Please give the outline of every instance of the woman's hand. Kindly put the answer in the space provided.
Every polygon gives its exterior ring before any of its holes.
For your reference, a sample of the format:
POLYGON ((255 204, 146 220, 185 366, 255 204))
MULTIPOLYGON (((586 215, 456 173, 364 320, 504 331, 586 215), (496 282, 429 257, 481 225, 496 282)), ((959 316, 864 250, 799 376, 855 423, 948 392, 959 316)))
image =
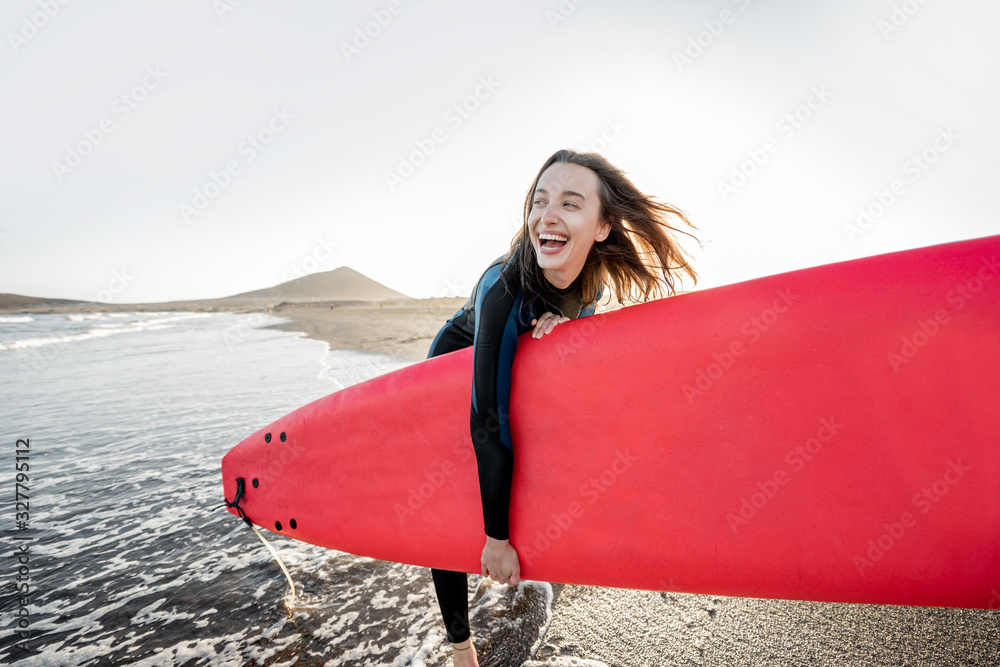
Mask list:
POLYGON ((520 581, 520 571, 519 560, 515 548, 506 540, 497 540, 488 536, 481 557, 482 575, 500 583, 504 583, 514 586, 518 585, 520 581))
POLYGON ((534 338, 540 338, 545 334, 551 332, 557 324, 568 321, 570 318, 558 315, 547 311, 540 317, 531 321, 531 325, 536 326, 531 336, 534 338))

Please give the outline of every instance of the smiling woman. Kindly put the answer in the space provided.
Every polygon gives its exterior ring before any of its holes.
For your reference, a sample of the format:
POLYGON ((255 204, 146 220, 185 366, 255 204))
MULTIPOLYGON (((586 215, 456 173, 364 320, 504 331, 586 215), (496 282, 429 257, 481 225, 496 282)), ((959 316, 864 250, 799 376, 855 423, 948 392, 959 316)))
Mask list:
POLYGON ((584 219, 597 221, 602 231, 606 224, 609 229, 592 245, 593 250, 577 248, 569 265, 578 267, 575 275, 582 278, 582 295, 589 302, 596 299, 603 284, 610 283, 621 302, 639 302, 673 293, 677 279, 685 275, 693 280, 697 278, 687 256, 676 240, 675 232, 682 231, 669 224, 672 216, 690 228, 691 223, 679 209, 645 195, 619 170, 598 154, 561 150, 547 160, 529 189, 524 208, 525 223, 513 240, 506 259, 519 274, 522 282, 528 289, 540 284, 543 277, 550 282, 564 274, 563 255, 556 249, 552 255, 538 243, 538 233, 570 232, 559 225, 581 224, 584 219))
MULTIPOLYGON (((547 160, 529 188, 524 209, 524 224, 514 238, 507 255, 494 261, 478 281, 467 303, 441 329, 432 343, 428 358, 473 345, 473 380, 470 428, 477 461, 486 538, 481 560, 483 576, 511 585, 519 584, 520 566, 516 549, 509 541, 508 515, 513 467, 513 445, 508 418, 512 368, 518 335, 531 330, 534 338, 541 338, 562 322, 593 314, 606 286, 622 304, 674 294, 677 279, 697 277, 685 253, 676 240, 675 232, 689 233, 670 225, 671 216, 690 226, 682 211, 645 195, 620 171, 599 154, 560 150, 547 160)), ((467 573, 433 569, 432 574, 455 665, 479 665, 469 629, 467 573)))

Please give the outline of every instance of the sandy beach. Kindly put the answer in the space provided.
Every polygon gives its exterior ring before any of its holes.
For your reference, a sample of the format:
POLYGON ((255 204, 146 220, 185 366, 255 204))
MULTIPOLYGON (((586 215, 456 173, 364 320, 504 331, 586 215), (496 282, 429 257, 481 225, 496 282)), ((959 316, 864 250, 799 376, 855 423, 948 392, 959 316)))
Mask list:
MULTIPOLYGON (((554 598, 551 621, 533 661, 512 663, 537 667, 542 665, 613 666, 686 665, 1000 665, 1000 611, 804 602, 626 590, 584 586, 553 584, 554 598)), ((343 304, 295 304, 272 309, 271 313, 292 319, 276 326, 328 342, 332 349, 349 349, 395 355, 412 360, 423 360, 438 328, 464 303, 464 297, 343 304)), ((491 659, 491 650, 503 642, 491 622, 491 618, 473 617, 473 630, 483 665, 507 664, 502 650, 491 659)))
POLYGON ((269 310, 272 315, 291 318, 291 322, 272 325, 282 330, 303 332, 309 337, 327 342, 332 349, 346 349, 392 355, 415 361, 425 359, 434 336, 444 324, 466 301, 465 297, 450 298, 409 299, 363 302, 338 303, 283 304, 269 310))

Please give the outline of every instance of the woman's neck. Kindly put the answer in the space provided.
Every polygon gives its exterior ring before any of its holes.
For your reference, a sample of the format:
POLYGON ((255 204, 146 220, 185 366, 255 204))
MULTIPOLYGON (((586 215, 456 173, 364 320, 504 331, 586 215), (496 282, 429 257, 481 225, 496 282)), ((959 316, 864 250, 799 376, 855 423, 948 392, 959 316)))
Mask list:
POLYGON ((564 271, 543 269, 543 275, 547 282, 553 287, 559 290, 565 290, 571 286, 580 275, 582 271, 582 267, 574 272, 571 270, 564 271))

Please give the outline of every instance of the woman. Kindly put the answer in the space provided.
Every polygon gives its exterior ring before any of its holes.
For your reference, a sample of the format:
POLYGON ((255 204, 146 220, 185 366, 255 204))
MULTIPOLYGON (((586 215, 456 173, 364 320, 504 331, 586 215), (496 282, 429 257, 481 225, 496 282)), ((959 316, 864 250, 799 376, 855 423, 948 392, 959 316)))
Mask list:
MULTIPOLYGON (((562 322, 592 314, 607 284, 620 302, 636 302, 674 293, 676 280, 684 275, 698 279, 673 234, 678 231, 668 223, 668 215, 677 216, 686 226, 691 224, 681 211, 642 194, 623 173, 598 154, 560 150, 546 161, 529 189, 524 208, 524 225, 514 238, 507 254, 493 262, 477 283, 468 302, 442 328, 433 341, 428 358, 473 345, 473 386, 470 425, 477 460, 486 537, 482 558, 482 575, 503 584, 518 585, 520 571, 516 548, 509 543, 508 514, 513 466, 513 445, 507 420, 512 366, 518 335, 533 328, 532 337, 541 338, 562 322)), ((478 664, 469 629, 466 573, 432 569, 432 576, 456 667, 478 664)))

